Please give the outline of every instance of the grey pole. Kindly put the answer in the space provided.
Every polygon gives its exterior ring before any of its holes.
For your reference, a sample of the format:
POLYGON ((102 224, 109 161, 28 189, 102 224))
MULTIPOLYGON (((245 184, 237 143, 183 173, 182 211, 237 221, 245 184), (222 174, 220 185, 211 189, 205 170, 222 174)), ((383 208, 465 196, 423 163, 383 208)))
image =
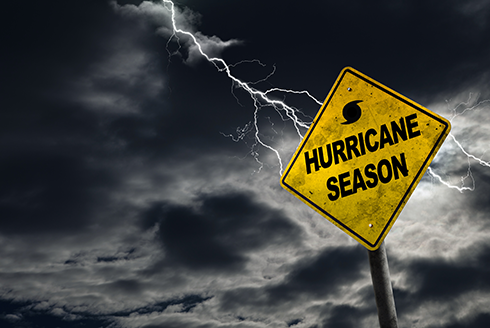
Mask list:
POLYGON ((388 263, 384 241, 376 251, 368 251, 371 274, 379 318, 380 328, 398 328, 397 317, 390 276, 388 263))

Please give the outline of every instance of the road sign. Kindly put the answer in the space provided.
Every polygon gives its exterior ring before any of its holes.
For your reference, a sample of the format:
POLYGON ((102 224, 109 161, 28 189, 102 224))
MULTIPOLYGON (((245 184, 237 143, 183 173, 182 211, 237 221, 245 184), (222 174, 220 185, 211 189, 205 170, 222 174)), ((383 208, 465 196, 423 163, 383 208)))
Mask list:
POLYGON ((342 71, 309 129, 285 170, 281 180, 282 186, 370 250, 376 250, 381 244, 428 167, 450 130, 449 121, 414 102, 354 69, 347 67, 342 71))

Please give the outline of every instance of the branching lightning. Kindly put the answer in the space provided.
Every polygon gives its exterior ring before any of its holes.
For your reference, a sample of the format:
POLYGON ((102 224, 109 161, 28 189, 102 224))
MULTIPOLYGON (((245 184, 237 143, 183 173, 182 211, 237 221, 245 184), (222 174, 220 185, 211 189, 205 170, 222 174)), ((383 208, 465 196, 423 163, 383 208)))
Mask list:
MULTIPOLYGON (((467 152, 463 146, 456 138, 453 133, 449 133, 450 140, 454 143, 467 158, 468 164, 467 171, 466 175, 460 177, 461 182, 460 186, 453 185, 446 181, 439 175, 435 173, 431 167, 428 168, 428 172, 433 178, 451 189, 455 189, 462 193, 462 192, 467 191, 473 191, 475 188, 475 180, 472 173, 471 168, 471 160, 475 161, 479 164, 486 167, 490 167, 490 162, 486 161, 471 154, 467 152), (465 182, 467 179, 471 179, 471 186, 465 186, 465 182)), ((469 98, 466 102, 462 102, 452 109, 452 115, 450 119, 451 124, 458 117, 469 111, 475 110, 488 103, 490 103, 490 100, 483 100, 478 102, 472 106, 470 106, 473 95, 470 92, 469 98), (457 111, 461 108, 464 108, 459 112, 457 111)))
MULTIPOLYGON (((260 165, 259 172, 263 165, 259 158, 257 147, 259 145, 271 151, 276 155, 279 165, 280 175, 283 171, 283 165, 281 157, 277 150, 262 140, 258 124, 259 112, 262 107, 267 106, 271 106, 282 118, 291 120, 298 135, 302 140, 303 136, 301 129, 309 129, 309 122, 305 122, 299 118, 297 114, 300 113, 297 109, 288 105, 283 101, 270 98, 268 94, 275 91, 278 92, 301 94, 306 95, 318 104, 323 104, 307 91, 298 91, 285 89, 275 88, 265 91, 261 91, 251 86, 265 80, 272 75, 274 71, 264 79, 254 82, 245 82, 234 76, 231 71, 231 68, 243 62, 235 64, 228 64, 223 59, 215 57, 211 57, 206 54, 197 38, 190 32, 183 30, 176 25, 176 13, 174 3, 169 0, 163 0, 163 2, 171 12, 172 24, 172 37, 167 41, 167 46, 174 38, 180 46, 178 34, 186 35, 191 39, 199 52, 206 60, 214 65, 218 71, 226 73, 227 77, 231 80, 234 86, 242 89, 248 93, 253 101, 254 107, 253 120, 243 128, 237 128, 237 138, 226 134, 235 141, 241 141, 248 133, 253 133, 255 141, 251 149, 251 154, 260 165)), ((262 64, 257 59, 250 62, 255 62, 262 64)))
MULTIPOLYGON (((279 175, 283 172, 283 163, 279 152, 273 147, 262 140, 258 122, 260 110, 264 107, 272 107, 284 121, 290 119, 300 140, 303 138, 302 129, 307 130, 312 122, 306 122, 299 118, 299 114, 306 116, 300 110, 288 105, 283 101, 273 99, 268 95, 274 92, 295 94, 307 96, 317 104, 321 106, 322 102, 305 90, 300 91, 278 88, 271 88, 262 92, 253 86, 265 81, 274 74, 276 67, 274 66, 272 72, 264 78, 258 81, 252 82, 245 82, 233 75, 231 69, 242 63, 255 63, 265 67, 265 65, 258 60, 246 60, 233 64, 228 64, 223 59, 206 54, 201 44, 196 36, 192 33, 178 27, 176 21, 176 10, 173 1, 169 0, 162 0, 163 5, 170 11, 171 15, 172 33, 167 42, 167 49, 170 57, 181 49, 180 40, 179 35, 184 35, 190 38, 201 56, 214 65, 219 72, 224 72, 232 82, 232 92, 239 104, 240 102, 233 92, 233 88, 239 88, 245 91, 252 99, 254 106, 253 119, 243 127, 235 129, 236 135, 226 134, 222 133, 224 136, 229 137, 236 142, 243 141, 248 134, 253 134, 253 143, 251 147, 250 153, 260 165, 259 171, 264 165, 259 158, 259 152, 258 147, 261 146, 271 151, 276 155, 279 166, 279 175), (169 48, 171 40, 176 40, 178 48, 174 53, 170 53, 169 48)), ((428 172, 434 180, 438 181, 449 188, 457 190, 461 192, 468 191, 473 191, 475 188, 475 181, 471 169, 471 160, 475 161, 479 164, 486 167, 490 167, 490 162, 486 161, 475 156, 466 151, 462 144, 458 141, 454 135, 450 133, 449 135, 450 139, 460 150, 467 158, 468 162, 467 174, 460 178, 461 182, 459 186, 449 183, 436 173, 432 167, 428 167, 428 172), (467 179, 471 179, 472 185, 469 187, 464 185, 467 179)), ((472 95, 470 94, 468 101, 461 103, 452 109, 451 123, 458 117, 469 111, 474 110, 483 105, 490 102, 490 100, 483 100, 470 107, 472 95)))

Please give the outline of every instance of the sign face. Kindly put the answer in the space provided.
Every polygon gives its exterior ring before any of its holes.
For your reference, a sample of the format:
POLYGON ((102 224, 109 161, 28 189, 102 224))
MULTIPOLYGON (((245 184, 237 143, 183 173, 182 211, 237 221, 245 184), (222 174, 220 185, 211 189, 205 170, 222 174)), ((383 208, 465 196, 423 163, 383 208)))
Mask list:
POLYGON ((346 67, 341 73, 313 122, 285 170, 281 180, 282 186, 370 250, 376 250, 381 244, 422 177, 450 130, 450 122, 352 68, 346 67))

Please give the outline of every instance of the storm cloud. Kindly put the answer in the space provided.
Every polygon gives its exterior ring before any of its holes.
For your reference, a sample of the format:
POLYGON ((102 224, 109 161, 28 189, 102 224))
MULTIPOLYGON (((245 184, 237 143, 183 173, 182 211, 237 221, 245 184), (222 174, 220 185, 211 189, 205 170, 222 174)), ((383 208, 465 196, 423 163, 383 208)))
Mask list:
MULTIPOLYGON (((0 321, 1 327, 372 327, 378 324, 367 254, 363 247, 279 186, 281 164, 285 167, 307 129, 294 124, 282 109, 254 99, 227 76, 226 70, 207 62, 189 36, 173 33, 170 4, 158 1, 29 1, 12 1, 3 5, 0 117, 0 321)), ((186 0, 175 4, 176 26, 192 33, 208 54, 227 61, 231 74, 261 91, 278 88, 267 95, 292 107, 303 122, 310 124, 342 68, 351 66, 452 121, 452 133, 430 166, 441 180, 425 175, 385 240, 400 326, 440 328, 483 327, 489 326, 490 262, 488 127, 489 108, 490 4, 487 0, 457 1, 362 1, 309 3, 245 0, 231 2, 186 0), (277 89, 306 90, 311 94, 281 92, 277 89)))

